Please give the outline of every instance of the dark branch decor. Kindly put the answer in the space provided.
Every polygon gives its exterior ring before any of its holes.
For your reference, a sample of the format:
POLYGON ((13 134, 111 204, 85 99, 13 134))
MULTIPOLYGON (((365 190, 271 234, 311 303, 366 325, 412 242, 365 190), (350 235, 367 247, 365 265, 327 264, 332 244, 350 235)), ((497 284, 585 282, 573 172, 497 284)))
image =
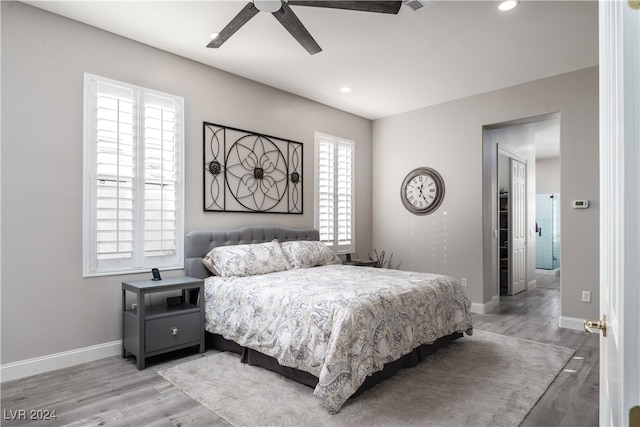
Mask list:
POLYGON ((302 143, 220 125, 203 122, 203 189, 204 211, 280 213, 303 214, 303 189, 302 185, 303 149, 302 143))

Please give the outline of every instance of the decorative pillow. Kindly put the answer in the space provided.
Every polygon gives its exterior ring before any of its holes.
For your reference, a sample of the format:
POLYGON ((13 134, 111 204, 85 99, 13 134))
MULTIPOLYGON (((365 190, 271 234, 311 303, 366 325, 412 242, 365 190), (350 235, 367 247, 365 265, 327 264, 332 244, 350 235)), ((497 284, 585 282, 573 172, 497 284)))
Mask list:
POLYGON ((211 259, 208 254, 203 258, 201 260, 202 264, 214 275, 220 276, 220 275, 214 267, 211 259))
POLYGON ((214 274, 224 277, 257 275, 286 270, 291 267, 279 243, 275 239, 274 241, 265 243, 236 245, 216 247, 209 252, 202 261, 205 266, 214 274))
POLYGON ((329 248, 324 243, 317 241, 290 241, 281 243, 282 249, 293 268, 306 268, 310 267, 334 264, 341 264, 342 262, 338 256, 329 248))

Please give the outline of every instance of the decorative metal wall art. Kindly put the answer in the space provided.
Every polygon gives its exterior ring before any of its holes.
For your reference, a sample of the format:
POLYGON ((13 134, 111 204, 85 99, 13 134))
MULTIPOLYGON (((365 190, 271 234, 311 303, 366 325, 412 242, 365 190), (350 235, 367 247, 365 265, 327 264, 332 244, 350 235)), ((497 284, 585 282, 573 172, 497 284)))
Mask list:
POLYGON ((303 189, 302 185, 303 151, 302 143, 220 125, 203 122, 203 157, 204 211, 278 213, 303 214, 303 189))

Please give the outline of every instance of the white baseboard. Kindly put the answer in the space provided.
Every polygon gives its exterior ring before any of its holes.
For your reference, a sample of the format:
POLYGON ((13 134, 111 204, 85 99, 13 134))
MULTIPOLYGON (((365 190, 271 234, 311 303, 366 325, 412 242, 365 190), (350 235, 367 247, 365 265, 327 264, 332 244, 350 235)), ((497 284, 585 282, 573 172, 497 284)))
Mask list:
POLYGON ((559 327, 569 329, 584 331, 584 319, 568 317, 566 316, 561 316, 559 320, 559 327))
POLYGON ((500 296, 494 295, 491 301, 486 303, 476 303, 472 302, 470 310, 473 313, 480 314, 484 314, 489 313, 495 309, 500 306, 500 296))
POLYGON ((104 358, 120 355, 122 351, 122 340, 111 342, 83 348, 35 358, 6 364, 0 366, 0 382, 5 382, 68 367, 97 360, 104 358))

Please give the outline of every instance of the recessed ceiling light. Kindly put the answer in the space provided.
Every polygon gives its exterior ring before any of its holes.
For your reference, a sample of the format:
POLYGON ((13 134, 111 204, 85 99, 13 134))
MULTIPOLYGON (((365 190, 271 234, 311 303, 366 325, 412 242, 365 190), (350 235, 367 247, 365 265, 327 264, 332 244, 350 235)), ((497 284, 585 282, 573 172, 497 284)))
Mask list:
POLYGON ((347 93, 352 91, 352 88, 347 86, 345 86, 340 88, 340 91, 344 93, 347 93))
POLYGON ((510 10, 514 8, 518 5, 519 1, 517 0, 505 0, 507 1, 503 1, 498 5, 498 9, 501 11, 506 11, 510 10))

